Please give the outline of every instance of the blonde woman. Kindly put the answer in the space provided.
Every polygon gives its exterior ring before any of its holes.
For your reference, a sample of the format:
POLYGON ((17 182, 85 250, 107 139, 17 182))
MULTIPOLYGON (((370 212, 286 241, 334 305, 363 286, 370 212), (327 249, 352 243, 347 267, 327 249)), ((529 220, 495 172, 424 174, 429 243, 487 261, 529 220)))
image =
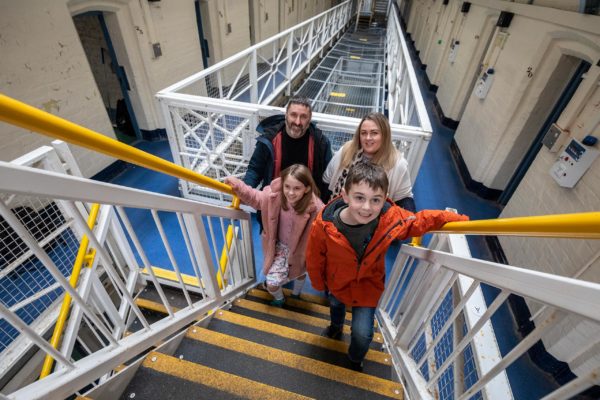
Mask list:
POLYGON ((394 146, 391 139, 391 129, 387 118, 381 113, 374 112, 363 117, 352 139, 343 145, 335 154, 328 165, 323 176, 323 181, 329 184, 329 188, 332 192, 332 197, 339 195, 343 187, 349 170, 351 166, 361 161, 367 160, 384 168, 387 174, 389 182, 388 196, 399 206, 412 212, 416 211, 412 190, 412 185, 407 161, 403 156, 394 146))

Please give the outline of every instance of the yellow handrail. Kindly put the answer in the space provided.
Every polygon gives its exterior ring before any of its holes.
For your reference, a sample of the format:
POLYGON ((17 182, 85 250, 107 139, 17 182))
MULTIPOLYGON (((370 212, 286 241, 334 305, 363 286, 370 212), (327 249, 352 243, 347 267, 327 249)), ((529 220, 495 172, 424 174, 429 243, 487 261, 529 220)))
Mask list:
MULTIPOLYGON (((229 194, 234 195, 230 206, 235 209, 239 209, 240 202, 230 186, 158 157, 76 124, 64 119, 11 98, 0 93, 0 120, 30 130, 102 153, 131 163, 192 182, 229 194)), ((225 273, 227 261, 226 251, 224 248, 225 257, 220 258, 220 269, 225 273)), ((231 238, 226 244, 228 250, 231 243, 231 238)), ((219 276, 219 285, 221 288, 223 283, 219 276)))
POLYGON ((591 239, 600 239, 600 212, 586 212, 584 213, 561 214, 538 216, 531 216, 495 219, 447 223, 446 225, 436 232, 469 234, 474 235, 501 235, 522 236, 591 239))
MULTIPOLYGON (((93 254, 91 258, 87 257, 87 252, 89 241, 87 235, 83 235, 73 267, 69 282, 74 289, 77 284, 83 264, 86 260, 89 267, 93 262, 93 254)), ((50 343, 53 348, 57 349, 60 342, 68 315, 69 315, 71 303, 71 297, 69 293, 66 293, 62 303, 61 307, 50 343)), ((40 380, 50 374, 54 363, 54 359, 51 355, 47 354, 40 375, 40 380)), ((100 204, 93 204, 87 221, 88 227, 93 230, 99 212, 100 204)))
POLYGON ((30 130, 105 154, 152 170, 164 173, 202 185, 234 196, 232 205, 237 203, 235 195, 230 186, 153 155, 61 118, 4 95, 0 93, 0 120, 30 130))

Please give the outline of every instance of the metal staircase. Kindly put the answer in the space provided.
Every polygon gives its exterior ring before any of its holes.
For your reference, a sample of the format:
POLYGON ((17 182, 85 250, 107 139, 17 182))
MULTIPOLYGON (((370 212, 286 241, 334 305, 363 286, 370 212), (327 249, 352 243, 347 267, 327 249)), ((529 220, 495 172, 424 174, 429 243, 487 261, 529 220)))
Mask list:
MULTIPOLYGON (((283 308, 269 306, 270 295, 265 291, 252 288, 244 298, 234 301, 229 310, 222 309, 195 324, 122 370, 122 374, 133 377, 128 384, 101 386, 87 394, 87 398, 106 398, 108 387, 112 388, 111 395, 126 399, 136 398, 151 399, 208 398, 215 400, 236 398, 253 399, 292 399, 325 398, 351 399, 362 398, 376 399, 403 398, 402 385, 392 380, 391 356, 381 351, 382 335, 376 331, 372 347, 366 357, 363 373, 349 369, 346 355, 350 332, 349 325, 344 328, 343 341, 333 340, 319 335, 329 323, 329 310, 323 297, 304 295, 299 300, 288 297, 283 308), (114 393, 117 386, 123 393, 114 393)), ((168 316, 162 312, 162 304, 154 302, 155 291, 150 284, 137 301, 149 320, 168 316)), ((185 303, 184 295, 173 290, 169 294, 172 304, 185 303)), ((348 312, 347 325, 352 316, 348 312)))

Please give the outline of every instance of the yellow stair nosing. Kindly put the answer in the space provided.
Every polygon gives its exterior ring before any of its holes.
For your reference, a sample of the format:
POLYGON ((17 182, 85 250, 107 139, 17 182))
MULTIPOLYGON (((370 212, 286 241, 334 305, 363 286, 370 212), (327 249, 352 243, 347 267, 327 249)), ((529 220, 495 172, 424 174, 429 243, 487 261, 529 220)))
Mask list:
MULTIPOLYGON (((295 299, 288 296, 285 300, 288 305, 295 307, 325 315, 329 315, 329 307, 323 305, 310 302, 302 300, 295 299)), ((274 298, 267 292, 263 290, 251 289, 248 293, 252 296, 260 298, 266 300, 270 300, 274 298)), ((348 312, 346 314, 346 320, 352 320, 352 314, 348 312)))
MULTIPOLYGON (((244 299, 238 299, 233 303, 236 305, 249 310, 265 313, 278 317, 303 323, 308 325, 325 328, 331 324, 329 318, 325 319, 307 315, 296 312, 251 301, 244 299)), ((374 342, 379 343, 383 343, 383 339, 381 333, 375 333, 373 339, 374 342)), ((343 333, 350 336, 350 326, 344 324, 343 333)))
MULTIPOLYGON (((166 307, 162 304, 154 301, 139 297, 135 299, 135 303, 139 308, 143 308, 152 311, 164 314, 168 314, 166 307)), ((179 311, 179 308, 171 306, 172 311, 175 312, 179 311)))
MULTIPOLYGON (((173 271, 153 266, 152 270, 157 278, 163 279, 175 282, 179 282, 175 271, 173 271)), ((191 286, 200 287, 198 278, 194 276, 185 274, 181 274, 182 279, 185 284, 191 286)), ((141 273, 149 276, 150 274, 147 268, 144 268, 141 273)))
MULTIPOLYGON (((262 320, 236 313, 224 310, 220 310, 216 313, 215 318, 230 323, 250 328, 255 330, 306 343, 315 346, 342 353, 346 353, 348 349, 348 344, 342 341, 332 339, 311 333, 262 320)), ((365 359, 385 365, 391 365, 391 359, 390 355, 379 351, 370 349, 367 353, 365 359)))
POLYGON ((257 400, 277 400, 281 399, 298 400, 310 400, 311 398, 282 389, 271 386, 245 378, 205 366, 200 364, 155 352, 151 352, 145 359, 142 365, 147 368, 182 379, 218 389, 222 391, 237 396, 257 400))
MULTIPOLYGON (((321 296, 306 294, 302 293, 301 296, 305 299, 311 302, 319 305, 326 306, 328 307, 328 303, 327 299, 321 296)), ((284 294, 288 297, 292 295, 292 290, 285 288, 283 290, 284 294)), ((259 290, 261 289, 256 289, 259 290)))
POLYGON ((337 382, 393 398, 403 399, 403 390, 401 384, 392 381, 358 372, 331 364, 252 342, 199 327, 191 327, 186 334, 187 338, 210 344, 211 345, 264 360, 311 374, 337 382))

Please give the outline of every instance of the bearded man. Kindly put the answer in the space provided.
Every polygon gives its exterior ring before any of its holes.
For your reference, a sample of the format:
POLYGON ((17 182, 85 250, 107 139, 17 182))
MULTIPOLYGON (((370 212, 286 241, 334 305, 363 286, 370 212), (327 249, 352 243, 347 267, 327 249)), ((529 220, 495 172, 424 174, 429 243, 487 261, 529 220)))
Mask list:
POLYGON ((257 139, 256 146, 250 161, 243 182, 252 187, 266 186, 275 178, 279 177, 281 171, 294 164, 302 164, 308 167, 319 190, 321 199, 326 203, 331 194, 326 183, 322 179, 323 174, 332 156, 331 144, 326 136, 311 122, 312 114, 311 104, 307 98, 293 97, 287 103, 285 116, 277 115, 266 118, 255 129, 261 134, 257 139))

